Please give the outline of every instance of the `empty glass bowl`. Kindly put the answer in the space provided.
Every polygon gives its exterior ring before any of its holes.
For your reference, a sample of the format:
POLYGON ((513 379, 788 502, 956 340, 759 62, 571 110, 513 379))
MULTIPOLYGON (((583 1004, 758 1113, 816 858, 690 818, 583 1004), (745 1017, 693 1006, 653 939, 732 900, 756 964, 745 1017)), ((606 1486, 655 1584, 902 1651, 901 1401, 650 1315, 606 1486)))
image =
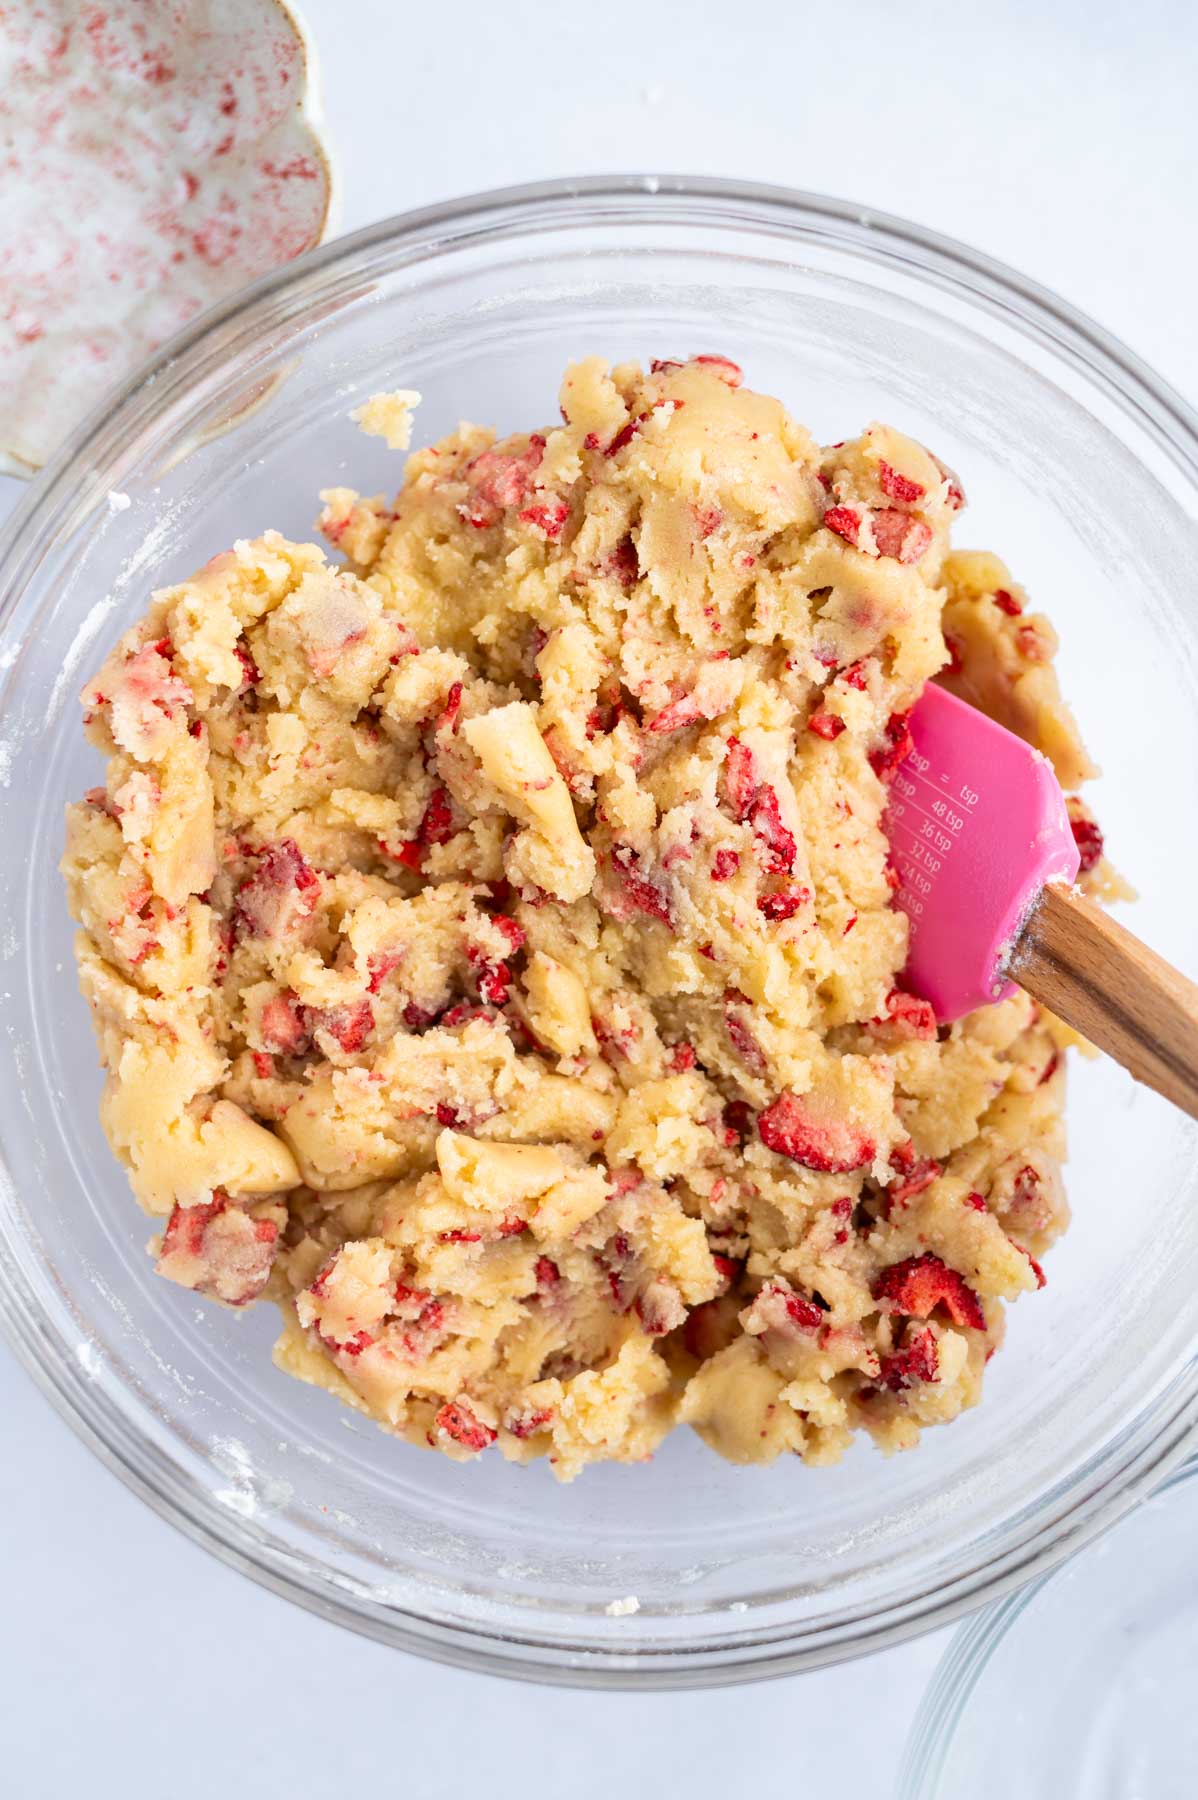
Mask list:
POLYGON ((464 1468, 404 1446, 272 1367, 273 1312, 232 1315, 154 1277, 143 1249, 149 1234, 95 1121, 100 1079, 85 1009, 77 996, 58 872, 63 804, 98 778, 80 731, 76 691, 155 586, 184 576, 232 540, 271 526, 308 536, 322 485, 395 488, 399 462, 346 417, 365 394, 394 385, 421 389, 421 442, 470 417, 509 429, 550 420, 567 359, 726 352, 827 442, 883 417, 924 440, 961 473, 972 503, 957 539, 999 549, 1062 631, 1065 684, 1107 775, 1094 796, 1114 856, 1141 889, 1136 928, 1182 967, 1198 966, 1192 780, 1198 761, 1198 619, 1190 584, 1198 559, 1198 432, 1178 397, 1097 328, 1005 269, 915 227, 812 196, 707 181, 622 179, 560 183, 463 200, 374 226, 291 265, 203 319, 93 416, 24 499, 0 549, 0 909, 5 1005, 0 1090, 0 1325, 76 1430, 149 1502, 229 1562, 327 1617, 424 1654, 542 1679, 662 1685, 737 1680, 860 1653, 954 1617, 1061 1558, 1127 1505, 1179 1455, 1197 1409, 1198 1129, 1104 1062, 1077 1066, 1070 1096, 1072 1230, 1048 1261, 1048 1291, 1015 1307, 981 1407, 892 1461, 861 1445, 836 1470, 731 1468, 680 1432, 648 1466, 598 1469, 562 1489, 543 1465, 524 1472, 488 1458, 464 1468))

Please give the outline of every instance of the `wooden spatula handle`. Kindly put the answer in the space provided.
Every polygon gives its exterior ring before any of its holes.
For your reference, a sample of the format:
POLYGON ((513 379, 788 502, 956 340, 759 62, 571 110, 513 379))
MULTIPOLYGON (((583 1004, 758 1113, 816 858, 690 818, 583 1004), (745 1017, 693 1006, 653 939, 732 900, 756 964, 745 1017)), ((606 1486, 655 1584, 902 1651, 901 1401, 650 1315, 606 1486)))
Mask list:
POLYGON ((1114 920, 1075 891, 1056 884, 1046 885, 1015 947, 1006 970, 1011 978, 1146 1084, 1198 1119, 1198 988, 1114 920))

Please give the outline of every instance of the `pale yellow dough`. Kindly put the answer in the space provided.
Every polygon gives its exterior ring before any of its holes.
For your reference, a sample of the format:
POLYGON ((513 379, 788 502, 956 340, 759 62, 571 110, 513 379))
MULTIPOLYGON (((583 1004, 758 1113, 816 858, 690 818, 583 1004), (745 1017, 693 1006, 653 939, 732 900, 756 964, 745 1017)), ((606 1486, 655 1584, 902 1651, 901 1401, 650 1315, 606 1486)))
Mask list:
MULTIPOLYGON (((582 361, 565 374, 560 427, 502 441, 473 426, 410 456, 395 505, 331 488, 319 524, 344 564, 269 532, 216 557, 191 580, 159 592, 84 693, 92 739, 109 756, 106 784, 70 810, 65 868, 82 977, 107 1074, 102 1123, 142 1205, 167 1226, 156 1248, 164 1275, 235 1306, 263 1294, 284 1309, 277 1361, 408 1439, 463 1459, 492 1446, 516 1462, 545 1455, 563 1479, 593 1460, 643 1460, 678 1421, 732 1459, 834 1461, 859 1428, 892 1450, 976 1401, 1007 1301, 1038 1287, 1038 1258, 1064 1227, 1061 1029, 1021 996, 943 1029, 898 988, 907 924, 893 905, 881 819, 906 709, 937 674, 1047 751, 1069 787, 1092 772, 1051 668, 1055 637, 994 557, 948 551, 960 486, 923 448, 882 425, 827 451, 720 357, 652 368, 582 361)), ((372 401, 365 423, 403 442, 412 394, 372 401)))

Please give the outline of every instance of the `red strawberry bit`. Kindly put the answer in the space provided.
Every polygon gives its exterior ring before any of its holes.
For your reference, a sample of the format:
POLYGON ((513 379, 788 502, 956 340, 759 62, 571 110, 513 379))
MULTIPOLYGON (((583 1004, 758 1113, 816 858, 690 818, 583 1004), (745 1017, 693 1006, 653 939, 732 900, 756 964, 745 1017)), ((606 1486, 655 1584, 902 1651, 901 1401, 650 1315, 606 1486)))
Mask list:
POLYGON ((264 1044, 268 1050, 281 1054, 295 1056, 304 1054, 310 1046, 310 1034, 304 1015, 304 1011, 294 994, 288 991, 273 997, 264 1004, 260 1017, 259 1030, 264 1044))
POLYGON ((1047 1278, 1041 1265, 1033 1255, 1024 1246, 1018 1246, 1026 1257, 1036 1279, 1038 1290, 1046 1286, 1047 1278))
POLYGON ((981 1302, 959 1273, 947 1267, 940 1258, 929 1252, 920 1256, 909 1258, 884 1270, 873 1284, 873 1296, 884 1303, 885 1309, 911 1317, 928 1319, 939 1306, 943 1306, 954 1324, 968 1329, 985 1330, 986 1322, 981 1302))
POLYGON ((628 534, 617 544, 600 565, 600 573, 612 577, 626 590, 634 586, 640 577, 638 554, 633 538, 628 534))
POLYGON ((793 869, 797 853, 796 839, 782 821, 777 794, 772 787, 763 786, 754 800, 751 817, 752 829, 762 849, 762 864, 767 871, 773 873, 788 873, 793 869))
POLYGON ((243 645, 239 643, 234 648, 234 653, 242 668, 243 673, 242 688, 257 685, 261 680, 261 674, 257 667, 249 650, 243 645))
POLYGON ((456 735, 459 729, 463 690, 461 682, 454 682, 449 689, 444 706, 436 718, 434 726, 434 735, 441 735, 447 732, 456 735))
POLYGON ((511 970, 505 962, 483 964, 476 969, 476 984, 480 1000, 487 1006, 501 1007, 507 1003, 512 976, 511 970))
POLYGON ((398 952, 384 952, 370 957, 367 964, 368 974, 367 991, 372 994, 377 994, 386 978, 400 963, 402 959, 398 952))
POLYGON ((728 386, 733 389, 739 388, 743 380, 743 372, 740 366, 727 357, 716 354, 701 354, 690 357, 689 362, 707 368, 728 386))
POLYGON ((427 803, 418 828, 418 841, 424 845, 443 844, 454 834, 452 807, 447 790, 438 784, 433 790, 427 803))
POLYGON ((974 1210, 984 1214, 988 1211, 986 1200, 981 1194, 975 1191, 971 1191, 964 1196, 964 1204, 974 1210))
POLYGON ((821 710, 810 715, 807 721, 807 730, 829 742, 839 737, 846 729, 845 721, 836 714, 821 710))
POLYGON ((456 1108, 447 1102, 441 1101, 436 1104, 435 1115, 437 1121, 444 1129, 458 1129, 462 1123, 462 1119, 456 1108))
POLYGON ((258 868, 255 874, 242 882, 237 892, 233 921, 235 933, 267 938, 277 941, 296 931, 313 912, 320 892, 320 880, 292 839, 284 839, 260 851, 258 868))
POLYGON ((1038 1079, 1037 1085, 1043 1085, 1050 1080, 1060 1066, 1060 1054, 1055 1049, 1051 1054, 1043 1070, 1038 1079))
POLYGON ((892 1165, 899 1173, 899 1178, 887 1186, 888 1212, 895 1207, 900 1207, 929 1187, 943 1173, 940 1163, 930 1158, 920 1157, 910 1138, 891 1149, 889 1159, 892 1165))
POLYGON ((642 1328, 649 1337, 664 1336, 684 1324, 688 1312, 679 1292, 672 1283, 655 1279, 636 1300, 635 1309, 642 1328))
POLYGON ((744 1266, 743 1262, 720 1253, 713 1253, 712 1260, 721 1284, 721 1293, 726 1293, 736 1285, 742 1275, 744 1266))
POLYGON ((926 490, 924 485, 904 475, 883 459, 879 461, 879 479, 882 490, 888 497, 913 505, 925 496, 926 490))
POLYGON ((270 1054, 255 1051, 251 1052, 256 1074, 260 1079, 267 1079, 272 1078, 275 1072, 273 1058, 270 1054))
POLYGON ((618 878, 621 890, 621 901, 610 908, 614 917, 627 922, 637 911, 660 921, 673 931, 674 925, 668 898, 662 890, 637 869, 638 853, 628 845, 614 845, 611 854, 611 865, 618 878))
POLYGON ((1021 615, 1023 611, 1023 606, 1021 601, 1007 590, 1001 588, 994 591, 993 599, 996 606, 1005 614, 1010 617, 1016 617, 1021 615))
POLYGON ((889 783, 913 748, 913 741, 909 725, 909 712, 891 714, 886 725, 882 743, 869 753, 869 761, 876 775, 885 783, 889 783))
POLYGON ((535 503, 521 509, 518 515, 520 521, 548 540, 555 542, 559 539, 570 514, 569 504, 564 500, 556 498, 535 503))
POLYGON ((1104 854, 1104 834, 1095 820, 1074 811, 1070 806, 1070 828, 1080 854, 1078 874, 1083 876, 1093 870, 1104 854))
POLYGON ((767 1066, 765 1057, 760 1045, 750 1029, 743 1009, 751 1004, 739 990, 729 989, 723 997, 725 1028, 729 1039, 737 1054, 753 1074, 764 1074, 767 1066))
POLYGON ((749 1308, 746 1323, 747 1328, 778 1330, 788 1337, 807 1336, 822 1329, 824 1322, 824 1313, 814 1302, 795 1292, 783 1281, 773 1280, 765 1283, 749 1308))
POLYGON ((939 1374, 939 1357, 935 1335, 929 1328, 925 1327, 912 1333, 902 1348, 881 1359, 880 1385, 896 1393, 907 1389, 919 1382, 935 1382, 939 1374))
POLYGON ((946 502, 951 510, 960 510, 966 503, 966 498, 960 481, 954 470, 933 455, 932 459, 946 484, 946 502))
POLYGON ((472 1244, 482 1242, 482 1233, 462 1228, 455 1228, 438 1233, 438 1242, 453 1244, 472 1244))
POLYGON ((832 1173, 846 1173, 872 1162, 876 1154, 876 1143, 866 1132, 845 1117, 829 1116, 826 1110, 815 1106, 809 1098, 784 1090, 757 1119, 759 1137, 767 1148, 813 1170, 832 1173))
POLYGON ((692 506, 692 512, 698 537, 704 540, 713 534, 723 522, 724 514, 718 506, 712 505, 692 506))
POLYGON ((493 925, 507 938, 512 954, 523 948, 526 942, 526 933, 523 927, 514 919, 505 915, 499 915, 493 918, 493 925))
POLYGON ((669 703, 647 723, 646 730, 651 733, 661 735, 707 720, 716 715, 701 706, 695 695, 691 693, 680 696, 669 703))
POLYGON ((730 878, 740 869, 740 854, 728 848, 720 848, 715 853, 712 864, 711 877, 713 881, 721 882, 730 878))
POLYGON ((936 1039, 938 1026, 934 1009, 930 1003, 896 987, 887 994, 885 1004, 885 1016, 870 1020, 871 1025, 888 1025, 901 1037, 914 1040, 929 1041, 936 1039))
POLYGON ((505 509, 522 505, 533 485, 533 478, 542 461, 545 438, 533 433, 525 450, 516 452, 491 449, 484 451, 465 468, 464 476, 470 491, 470 499, 461 510, 468 523, 480 528, 496 523, 505 509))
POLYGON ((737 737, 727 739, 727 752, 723 768, 724 793, 733 817, 739 822, 747 821, 759 785, 754 758, 750 749, 737 737))
POLYGON ((320 1340, 332 1354, 349 1357, 354 1360, 375 1343, 374 1337, 368 1331, 360 1330, 347 1339, 339 1340, 323 1330, 318 1324, 315 1328, 320 1340))
POLYGON ((796 885, 761 895, 757 902, 759 911, 768 919, 775 922, 784 921, 794 916, 811 898, 810 890, 804 886, 796 885))
POLYGON ((495 1441, 497 1435, 496 1431, 479 1419, 467 1403, 461 1399, 443 1404, 435 1415, 434 1426, 436 1432, 451 1439, 463 1448, 476 1453, 481 1451, 495 1441))
MULTIPOLYGON (((410 1001, 403 1009, 403 1021, 410 1031, 418 1033, 428 1028, 438 1017, 438 1011, 421 1007, 410 1001)), ((448 1013, 441 1022, 448 1023, 448 1013)))
POLYGON ((156 1266, 157 1272, 190 1289, 239 1308, 252 1302, 264 1289, 278 1249, 278 1227, 272 1220, 255 1220, 218 1189, 210 1202, 188 1207, 177 1205, 171 1211, 156 1266))
POLYGON ((852 545, 857 546, 862 522, 861 513, 856 509, 841 504, 826 509, 823 516, 824 525, 852 545))
POLYGON ((497 1235, 502 1238, 522 1234, 528 1227, 528 1220, 507 1213, 500 1221, 497 1227, 497 1235))
POLYGON ((369 1001, 364 998, 354 1004, 319 1011, 315 1016, 319 1027, 328 1032, 346 1054, 354 1054, 361 1050, 374 1027, 374 1013, 369 1001))
POLYGON ((687 1042, 680 1042, 673 1045, 670 1050, 669 1061, 669 1066, 674 1073, 683 1073, 695 1068, 697 1060, 696 1053, 692 1045, 687 1042))
POLYGON ((556 1286, 561 1278, 558 1265, 546 1255, 538 1255, 534 1267, 534 1271, 537 1287, 542 1290, 549 1290, 556 1286))
POLYGON ((642 425, 651 414, 646 410, 628 421, 615 435, 606 446, 603 454, 608 457, 614 456, 627 447, 638 433, 642 425))
POLYGON ((904 564, 911 564, 919 560, 931 544, 934 533, 929 525, 898 509, 888 508, 873 512, 872 527, 875 546, 879 555, 895 559, 904 564))
POLYGON ((514 1411, 505 1418, 504 1427, 509 1433, 519 1439, 524 1440, 550 1425, 554 1415, 552 1409, 535 1409, 523 1411, 514 1411))
POLYGON ((1014 1180, 1011 1200, 1006 1209, 1008 1221, 1021 1231, 1029 1233, 1043 1231, 1050 1224, 1051 1210, 1045 1200, 1040 1176, 1033 1166, 1025 1165, 1017 1173, 1014 1180))

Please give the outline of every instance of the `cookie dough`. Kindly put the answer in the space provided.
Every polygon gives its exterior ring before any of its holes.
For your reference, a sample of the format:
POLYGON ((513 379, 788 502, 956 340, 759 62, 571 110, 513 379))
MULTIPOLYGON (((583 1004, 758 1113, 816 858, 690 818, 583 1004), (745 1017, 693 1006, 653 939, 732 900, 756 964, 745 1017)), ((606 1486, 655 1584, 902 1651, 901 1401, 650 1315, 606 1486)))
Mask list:
MULTIPOLYGON (((677 1422, 735 1461, 835 1461, 858 1429, 892 1451, 977 1401, 1008 1302, 1044 1284, 1039 1259, 1063 1228, 1063 1029, 1022 995, 945 1028, 902 984, 907 921, 894 907, 883 814, 912 703, 938 677, 1045 750, 1070 788, 1093 773, 1053 673, 1054 633, 995 557, 949 549, 961 483, 923 447, 882 424, 826 450, 722 356, 638 367, 583 360, 564 375, 560 427, 500 440, 474 425, 411 455, 395 502, 329 489, 318 525, 339 560, 270 532, 216 557, 190 581, 160 591, 84 692, 90 738, 108 757, 106 782, 69 810, 66 874, 82 979, 107 1073, 102 1124, 142 1206, 162 1222, 157 1267, 176 1283, 236 1307, 265 1296, 283 1309, 277 1362, 414 1443, 457 1457, 547 1458, 562 1479, 595 1460, 644 1460, 677 1422)), ((1075 802, 1089 879, 1102 880, 1101 834, 1075 802)), ((365 415, 401 442, 413 394, 365 415)))

